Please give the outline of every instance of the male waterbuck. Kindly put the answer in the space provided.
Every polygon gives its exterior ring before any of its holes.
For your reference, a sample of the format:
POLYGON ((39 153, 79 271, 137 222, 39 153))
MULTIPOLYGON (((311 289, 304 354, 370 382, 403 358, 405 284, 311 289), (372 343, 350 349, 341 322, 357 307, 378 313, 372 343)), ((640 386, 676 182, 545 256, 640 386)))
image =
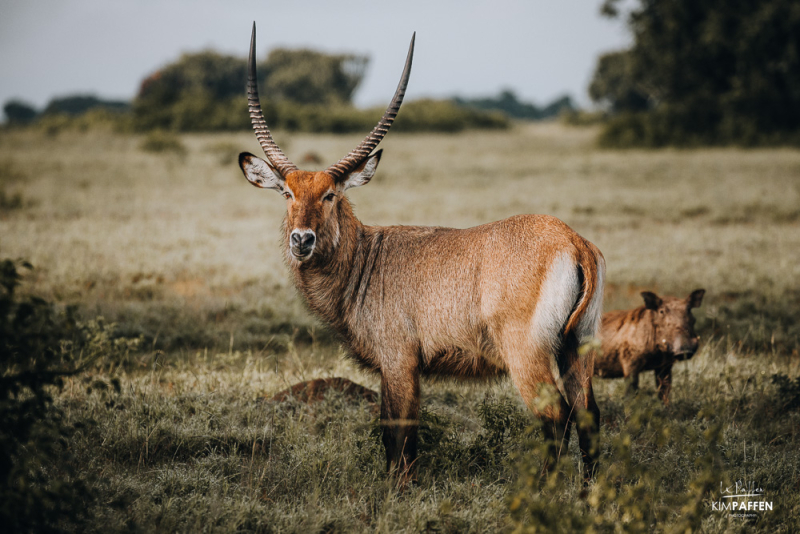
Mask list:
POLYGON ((660 297, 654 293, 646 291, 641 293, 645 305, 634 309, 614 311, 603 314, 601 323, 602 355, 595 361, 595 375, 604 378, 617 378, 624 377, 629 380, 629 390, 638 390, 640 372, 650 370, 655 370, 655 380, 659 398, 668 405, 672 381, 672 367, 675 362, 692 358, 698 348, 699 338, 694 329, 695 320, 690 309, 700 307, 705 293, 705 289, 696 289, 685 299, 673 297, 660 297))
POLYGON ((265 122, 259 103, 255 69, 255 25, 250 46, 248 89, 250 117, 267 160, 243 152, 238 159, 246 177, 254 186, 277 190, 288 200, 283 232, 286 259, 296 285, 312 311, 336 331, 354 359, 365 368, 381 374, 381 422, 388 470, 407 478, 415 475, 421 375, 473 378, 509 375, 527 405, 543 422, 544 435, 550 442, 548 468, 566 443, 578 410, 587 410, 591 417, 578 430, 585 477, 592 477, 596 466, 595 453, 599 414, 592 392, 593 351, 579 351, 580 344, 596 335, 600 322, 604 277, 604 258, 598 249, 555 217, 526 214, 468 229, 409 226, 365 226, 355 216, 345 190, 367 184, 376 172, 382 151, 372 152, 388 131, 402 103, 410 73, 414 44, 412 39, 401 80, 387 111, 369 135, 348 155, 322 172, 299 171, 276 145, 265 122))

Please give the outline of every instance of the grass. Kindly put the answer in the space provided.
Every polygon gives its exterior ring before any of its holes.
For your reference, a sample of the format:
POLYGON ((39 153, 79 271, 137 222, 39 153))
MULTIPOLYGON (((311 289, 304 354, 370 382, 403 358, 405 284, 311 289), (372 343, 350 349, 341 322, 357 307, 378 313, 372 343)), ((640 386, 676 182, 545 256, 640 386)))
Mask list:
MULTIPOLYGON (((537 431, 520 431, 531 423, 508 382, 472 386, 445 382, 425 383, 420 485, 400 493, 384 475, 382 450, 371 409, 337 395, 310 407, 264 401, 296 381, 341 375, 377 390, 378 380, 355 369, 323 326, 309 315, 291 287, 279 248, 279 227, 284 208, 280 196, 248 186, 234 162, 236 150, 260 151, 252 134, 180 135, 169 140, 183 150, 146 150, 148 139, 100 132, 46 135, 32 131, 0 132, 0 168, 25 203, 0 213, 0 256, 28 259, 36 268, 19 290, 74 307, 85 322, 102 315, 118 337, 143 338, 124 366, 102 365, 70 380, 57 398, 69 421, 88 423, 69 442, 78 466, 101 496, 90 504, 89 531, 444 532, 586 528, 588 519, 596 530, 667 531, 689 524, 708 532, 797 530, 800 505, 800 420, 791 388, 772 381, 773 375, 800 376, 800 290, 800 152, 791 149, 610 151, 594 148, 595 131, 542 123, 491 133, 388 135, 379 173, 369 186, 351 191, 358 216, 367 224, 426 224, 465 227, 525 212, 555 214, 601 248, 608 263, 606 309, 637 307, 642 289, 684 296, 699 286, 708 289, 703 308, 694 311, 705 345, 693 361, 677 364, 670 408, 653 405, 654 387, 647 378, 634 404, 624 395, 621 381, 595 381, 603 419, 603 475, 587 494, 579 484, 574 443, 569 462, 551 482, 526 476, 539 466, 537 431), (710 511, 722 485, 745 479, 760 483, 776 508, 753 523, 710 511)), ((280 135, 277 141, 292 159, 312 152, 333 163, 360 141, 360 136, 280 135)))

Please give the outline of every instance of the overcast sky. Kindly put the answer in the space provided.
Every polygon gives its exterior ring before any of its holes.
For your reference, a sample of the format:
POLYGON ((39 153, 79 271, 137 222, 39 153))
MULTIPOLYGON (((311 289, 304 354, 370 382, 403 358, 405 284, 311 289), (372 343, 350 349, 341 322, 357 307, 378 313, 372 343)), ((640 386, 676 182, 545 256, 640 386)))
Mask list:
POLYGON ((599 53, 628 46, 631 39, 622 22, 599 16, 600 0, 493 0, 489 1, 407 0, 402 2, 309 0, 260 1, 181 0, 3 0, 0 18, 0 104, 16 97, 42 108, 54 95, 93 94, 105 98, 132 99, 145 75, 179 58, 182 53, 210 49, 246 57, 252 21, 258 23, 258 55, 262 59, 272 47, 308 47, 326 51, 365 54, 371 59, 364 81, 355 96, 356 105, 385 105, 392 95, 400 75, 411 33, 417 31, 416 50, 407 98, 459 96, 492 96, 505 87, 514 90, 521 98, 541 105, 567 92, 583 105, 589 105, 586 89, 599 53))

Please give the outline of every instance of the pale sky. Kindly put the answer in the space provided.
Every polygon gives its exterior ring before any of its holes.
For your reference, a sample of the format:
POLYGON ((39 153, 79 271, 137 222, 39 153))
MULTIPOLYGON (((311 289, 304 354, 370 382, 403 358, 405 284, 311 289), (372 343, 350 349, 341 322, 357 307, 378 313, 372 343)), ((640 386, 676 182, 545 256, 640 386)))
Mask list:
POLYGON ((401 2, 346 0, 273 1, 167 0, 0 0, 0 105, 15 97, 41 108, 53 97, 89 93, 105 98, 132 100, 143 77, 180 57, 181 53, 210 49, 246 57, 252 21, 258 26, 258 56, 263 59, 272 47, 307 47, 330 52, 353 52, 371 57, 364 81, 354 95, 358 106, 385 105, 396 88, 412 33, 417 32, 415 56, 407 98, 463 96, 470 97, 495 96, 503 87, 513 89, 521 99, 542 105, 567 92, 583 105, 589 105, 587 88, 598 54, 628 46, 632 39, 621 21, 602 18, 599 13, 600 0, 515 0, 465 1, 408 0, 401 2))

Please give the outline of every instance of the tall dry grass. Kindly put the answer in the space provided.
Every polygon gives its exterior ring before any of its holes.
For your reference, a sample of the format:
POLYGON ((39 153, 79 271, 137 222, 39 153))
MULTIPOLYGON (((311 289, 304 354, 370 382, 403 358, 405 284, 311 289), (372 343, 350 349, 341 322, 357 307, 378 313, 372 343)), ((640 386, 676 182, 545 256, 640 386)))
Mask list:
MULTIPOLYGON (((425 382, 420 485, 401 493, 385 478, 377 427, 368 407, 335 396, 314 407, 272 405, 261 400, 297 381, 342 375, 376 389, 377 379, 354 368, 327 331, 310 316, 290 285, 279 247, 284 202, 278 194, 249 187, 234 162, 239 150, 260 151, 250 134, 185 135, 150 139, 96 131, 48 135, 31 131, 0 132, 0 185, 21 199, 12 209, 0 209, 0 256, 27 258, 36 268, 19 290, 76 308, 83 321, 105 316, 103 333, 145 340, 124 362, 102 362, 69 381, 57 400, 69 420, 86 424, 69 442, 77 467, 103 495, 91 504, 88 528, 95 531, 273 531, 482 532, 506 529, 668 531, 687 525, 711 532, 796 530, 800 465, 796 391, 779 389, 772 375, 797 376, 800 254, 800 152, 789 149, 610 151, 594 148, 595 130, 540 123, 502 132, 388 136, 379 174, 368 186, 351 191, 357 214, 366 224, 424 224, 466 227, 525 212, 555 214, 601 248, 608 263, 607 309, 637 306, 641 289, 683 295, 700 286, 708 290, 703 308, 695 310, 705 345, 694 359, 676 366, 671 408, 646 402, 655 393, 650 379, 633 403, 619 382, 597 380, 596 390, 603 417, 603 478, 585 493, 573 465, 562 469, 558 478, 543 484, 527 475, 539 468, 537 431, 519 431, 531 422, 508 382, 481 386, 425 382), (716 486, 739 477, 761 482, 775 501, 776 512, 748 523, 709 511, 716 486)), ((311 152, 332 163, 361 141, 359 136, 282 135, 277 140, 295 162, 311 152)), ((578 461, 574 443, 568 460, 578 461)))
MULTIPOLYGON (((798 330, 791 319, 800 305, 800 152, 787 149, 754 150, 726 149, 643 151, 610 151, 593 148, 594 130, 542 124, 519 126, 508 132, 388 136, 379 174, 369 186, 351 191, 357 214, 366 224, 422 224, 467 227, 522 213, 548 213, 560 217, 603 250, 608 263, 607 309, 638 305, 641 288, 682 295, 699 286, 708 289, 705 311, 715 333, 796 350, 798 330)), ((162 348, 227 346, 232 332, 239 349, 267 341, 259 332, 284 333, 314 325, 289 285, 279 246, 279 227, 285 208, 281 196, 249 187, 236 167, 235 155, 240 150, 260 151, 256 141, 248 134, 181 136, 184 151, 145 152, 141 138, 95 132, 46 136, 32 132, 6 132, 0 138, 0 173, 14 177, 14 188, 30 206, 4 212, 0 223, 2 255, 27 258, 39 269, 31 291, 111 317, 129 332, 140 331, 162 348), (182 336, 170 331, 172 322, 181 323, 182 336)), ((279 135, 278 140, 297 162, 310 152, 331 163, 358 143, 358 136, 279 135)))

